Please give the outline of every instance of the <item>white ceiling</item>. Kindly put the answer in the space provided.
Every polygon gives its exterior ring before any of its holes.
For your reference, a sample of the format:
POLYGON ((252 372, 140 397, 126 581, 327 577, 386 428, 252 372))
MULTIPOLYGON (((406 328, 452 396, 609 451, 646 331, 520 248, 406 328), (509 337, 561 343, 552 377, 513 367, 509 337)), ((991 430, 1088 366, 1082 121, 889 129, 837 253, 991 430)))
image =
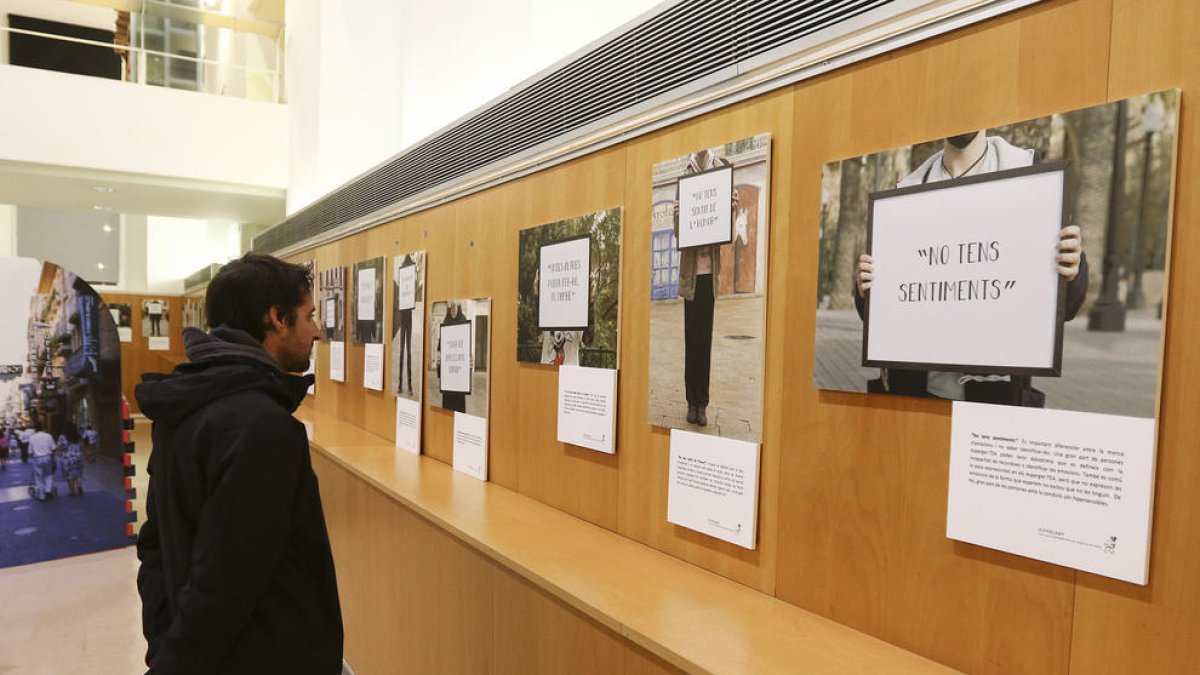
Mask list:
POLYGON ((273 224, 282 220, 285 214, 285 190, 216 182, 38 164, 0 160, 0 204, 61 209, 94 210, 95 206, 108 207, 112 212, 203 219, 228 219, 240 223, 273 224), (100 191, 98 187, 111 189, 113 192, 100 191))

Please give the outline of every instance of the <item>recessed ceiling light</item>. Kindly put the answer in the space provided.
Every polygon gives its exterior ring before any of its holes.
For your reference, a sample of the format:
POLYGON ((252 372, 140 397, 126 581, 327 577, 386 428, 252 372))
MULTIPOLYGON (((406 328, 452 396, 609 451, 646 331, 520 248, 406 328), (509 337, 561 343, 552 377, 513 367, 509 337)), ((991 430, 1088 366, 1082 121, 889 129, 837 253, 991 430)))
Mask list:
POLYGON ((109 194, 114 193, 115 189, 105 186, 93 186, 93 190, 97 192, 109 194))
POLYGON ((105 205, 94 205, 92 209, 99 211, 112 211, 112 207, 105 205))
POLYGON ((102 226, 102 230, 107 233, 111 233, 113 229, 111 225, 107 224, 106 224, 102 226))
POLYGON ((103 270, 105 269, 105 265, 102 263, 97 263, 97 267, 99 270, 103 270))

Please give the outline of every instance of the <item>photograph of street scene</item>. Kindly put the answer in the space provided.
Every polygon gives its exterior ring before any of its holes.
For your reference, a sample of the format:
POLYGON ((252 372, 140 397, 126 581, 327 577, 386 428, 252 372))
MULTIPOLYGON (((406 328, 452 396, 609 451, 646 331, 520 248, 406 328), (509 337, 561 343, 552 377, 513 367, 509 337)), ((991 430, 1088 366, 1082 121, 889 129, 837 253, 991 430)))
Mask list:
POLYGON ((126 513, 121 419, 120 356, 117 326, 108 308, 86 281, 54 264, 26 258, 0 257, 0 281, 7 290, 0 298, 0 307, 9 320, 0 326, 0 568, 9 567, 121 547, 132 543, 125 530, 131 516, 126 513))
MULTIPOLYGON (((1151 418, 1156 416, 1166 299, 1180 92, 1169 90, 983 129, 959 130, 954 135, 825 164, 823 173, 813 382, 817 389, 890 394, 1151 418), (863 366, 863 327, 870 294, 897 293, 897 288, 873 288, 874 275, 890 261, 868 254, 869 199, 883 191, 947 183, 946 190, 986 178, 988 173, 1035 168, 1055 162, 1066 167, 1065 223, 1057 249, 1046 250, 1046 269, 1056 269, 1064 284, 1061 372, 1058 376, 972 372, 968 369, 877 368, 863 366)), ((910 225, 920 228, 924 223, 916 217, 910 225)))

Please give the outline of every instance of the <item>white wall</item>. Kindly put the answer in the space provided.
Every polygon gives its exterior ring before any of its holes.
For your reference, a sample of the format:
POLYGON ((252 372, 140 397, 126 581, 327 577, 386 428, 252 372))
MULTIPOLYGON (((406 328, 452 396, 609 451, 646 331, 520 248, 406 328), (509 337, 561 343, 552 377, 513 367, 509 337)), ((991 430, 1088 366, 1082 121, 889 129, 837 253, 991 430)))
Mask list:
POLYGON ((405 14, 398 43, 403 50, 403 104, 399 113, 403 122, 402 147, 407 147, 494 98, 551 65, 662 3, 662 0, 606 0, 602 2, 564 2, 560 0, 521 0, 499 3, 489 0, 451 0, 440 2, 404 1, 405 14))
POLYGON ((347 0, 336 3, 320 3, 316 0, 289 0, 286 7, 288 28, 287 85, 292 141, 287 210, 292 213, 582 47, 660 4, 662 0, 609 0, 599 3, 565 2, 561 0, 510 0, 502 3, 491 0, 347 0))
POLYGON ((0 90, 5 104, 0 107, 0 159, 280 188, 287 185, 287 118, 284 106, 127 83, 112 80, 5 65, 0 65, 0 90))
POLYGON ((231 221, 214 221, 148 216, 146 224, 146 292, 179 294, 183 292, 183 278, 213 263, 224 263, 240 254, 240 232, 238 224, 231 221))

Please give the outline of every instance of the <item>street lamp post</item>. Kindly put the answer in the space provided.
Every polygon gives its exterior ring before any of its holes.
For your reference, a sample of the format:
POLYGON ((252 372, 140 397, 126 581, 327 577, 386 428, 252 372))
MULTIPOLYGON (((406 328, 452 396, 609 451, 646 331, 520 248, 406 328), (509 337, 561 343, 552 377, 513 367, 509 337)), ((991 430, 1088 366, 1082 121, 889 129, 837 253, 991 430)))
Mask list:
POLYGON ((1145 267, 1145 229, 1149 204, 1149 187, 1151 180, 1151 161, 1155 136, 1164 126, 1166 119, 1165 108, 1160 98, 1155 95, 1143 111, 1139 123, 1139 128, 1143 135, 1143 159, 1142 180, 1138 218, 1135 230, 1135 236, 1133 244, 1131 265, 1132 279, 1127 293, 1126 309, 1139 309, 1145 305, 1145 298, 1143 288, 1143 274, 1145 267))
POLYGON ((1108 214, 1105 232, 1105 250, 1103 258, 1101 292, 1091 308, 1088 318, 1088 331, 1124 332, 1126 313, 1125 307, 1118 297, 1119 267, 1118 234, 1122 208, 1125 178, 1126 129, 1128 116, 1126 100, 1117 102, 1117 110, 1112 175, 1110 189, 1108 214))

